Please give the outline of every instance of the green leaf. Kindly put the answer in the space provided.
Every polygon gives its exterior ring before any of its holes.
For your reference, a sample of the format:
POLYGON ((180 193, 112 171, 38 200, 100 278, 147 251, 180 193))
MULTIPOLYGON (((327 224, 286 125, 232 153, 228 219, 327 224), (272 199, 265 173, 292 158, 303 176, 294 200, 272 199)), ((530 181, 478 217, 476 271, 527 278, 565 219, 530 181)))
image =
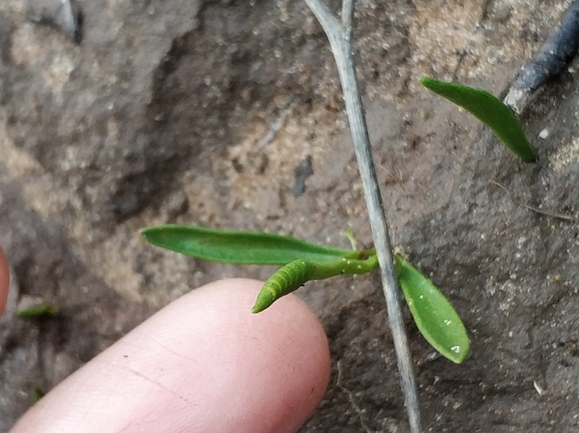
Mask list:
POLYGON ((363 259, 370 255, 371 251, 355 251, 343 249, 338 249, 310 243, 286 236, 256 232, 216 230, 197 226, 166 225, 142 229, 141 233, 148 242, 156 246, 197 258, 217 262, 237 264, 283 265, 299 259, 314 262, 322 263, 334 261, 342 258, 363 259))
POLYGON ((323 263, 308 262, 302 259, 291 262, 283 266, 277 271, 267 280, 262 288, 252 309, 252 313, 258 313, 264 310, 270 306, 278 299, 296 290, 308 281, 315 280, 321 280, 340 275, 353 274, 364 274, 370 272, 378 267, 378 261, 376 255, 372 255, 364 260, 359 260, 342 258, 336 261, 323 263))
POLYGON ((59 314, 59 309, 56 307, 50 304, 42 302, 43 303, 26 308, 21 309, 16 312, 16 316, 22 318, 40 318, 51 317, 55 316, 59 314))
POLYGON ((396 255, 395 269, 402 290, 418 329, 428 342, 440 353, 448 359, 458 364, 463 362, 469 351, 470 341, 463 323, 453 306, 433 284, 413 266, 400 255, 396 255))
POLYGON ((423 77, 420 82, 427 88, 437 94, 462 107, 490 128, 499 139, 517 155, 527 162, 535 162, 538 158, 538 153, 528 140, 515 114, 501 101, 490 93, 481 89, 477 89, 456 83, 446 82, 427 77, 423 77))

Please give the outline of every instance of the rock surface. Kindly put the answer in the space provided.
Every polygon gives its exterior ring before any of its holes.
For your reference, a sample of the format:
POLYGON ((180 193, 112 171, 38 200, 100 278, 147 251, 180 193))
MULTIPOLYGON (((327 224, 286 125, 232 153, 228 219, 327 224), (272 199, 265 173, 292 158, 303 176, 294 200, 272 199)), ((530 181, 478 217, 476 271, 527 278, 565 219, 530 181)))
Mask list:
MULTIPOLYGON (((167 222, 193 223, 216 227, 272 231, 346 247, 339 232, 351 225, 362 242, 371 242, 361 188, 347 130, 335 67, 322 30, 302 1, 243 1, 139 0, 128 2, 78 1, 83 20, 79 45, 56 25, 44 26, 30 20, 30 6, 23 0, 5 0, 0 3, 0 241, 18 279, 6 314, 0 322, 0 431, 5 431, 33 403, 32 388, 37 385, 46 391, 164 305, 198 285, 226 276, 268 277, 269 269, 223 266, 188 259, 144 245, 137 232, 139 227, 167 222), (57 306, 63 314, 41 323, 14 318, 14 307, 21 296, 39 297, 57 306), (292 192, 296 167, 310 156, 313 170, 301 195, 292 192)), ((579 298, 579 234, 577 222, 540 214, 523 205, 579 218, 578 88, 568 73, 534 101, 524 119, 529 136, 540 147, 541 161, 534 165, 522 165, 470 117, 420 88, 418 78, 424 74, 480 86, 497 94, 506 89, 513 73, 551 32, 567 2, 510 0, 449 2, 419 1, 359 2, 356 33, 359 71, 380 180, 394 239, 455 304, 472 334, 472 353, 461 367, 437 358, 406 317, 427 428, 433 432, 570 432, 579 429, 578 360, 579 298), (547 127, 550 134, 543 140, 536 136, 547 127)), ((370 276, 311 283, 299 292, 321 317, 329 335, 334 363, 331 388, 303 432, 404 432, 408 429, 378 277, 370 276)))

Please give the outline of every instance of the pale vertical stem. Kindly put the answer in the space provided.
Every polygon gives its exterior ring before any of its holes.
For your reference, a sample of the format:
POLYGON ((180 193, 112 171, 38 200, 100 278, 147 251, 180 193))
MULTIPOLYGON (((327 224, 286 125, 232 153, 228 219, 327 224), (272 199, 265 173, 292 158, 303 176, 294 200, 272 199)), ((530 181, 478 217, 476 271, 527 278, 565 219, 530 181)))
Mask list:
POLYGON ((341 14, 342 26, 346 33, 349 42, 350 38, 351 40, 353 18, 355 9, 355 0, 343 0, 341 14))
MULTIPOLYGON (((325 4, 319 0, 305 0, 308 5, 322 26, 329 40, 337 65, 342 86, 354 148, 363 184, 365 198, 378 259, 380 266, 383 289, 386 300, 389 322, 392 333, 410 425, 411 433, 422 433, 421 415, 417 387, 412 365, 400 303, 400 292, 394 268, 391 244, 375 169, 371 153, 371 147, 360 95, 350 41, 350 29, 343 28, 331 13, 325 4)), ((342 8, 342 18, 346 24, 352 21, 354 1, 344 0, 349 5, 342 8), (351 8, 348 12, 347 7, 351 8)))

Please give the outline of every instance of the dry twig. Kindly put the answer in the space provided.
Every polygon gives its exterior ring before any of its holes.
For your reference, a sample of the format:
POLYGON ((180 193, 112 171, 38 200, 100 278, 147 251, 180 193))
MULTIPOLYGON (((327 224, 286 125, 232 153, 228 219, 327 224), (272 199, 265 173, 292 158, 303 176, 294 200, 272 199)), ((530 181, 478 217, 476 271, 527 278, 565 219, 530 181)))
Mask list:
POLYGON ((392 333, 410 425, 411 433, 422 433, 420 408, 415 378, 413 371, 400 304, 400 292, 394 270, 391 244, 378 183, 371 152, 371 147, 357 80, 350 39, 353 15, 355 6, 355 0, 343 0, 342 11, 342 26, 321 0, 305 0, 308 5, 322 26, 329 40, 339 72, 355 152, 364 189, 364 194, 381 272, 383 289, 386 300, 389 322, 392 333))
POLYGON ((577 218, 567 215, 540 209, 526 204, 518 201, 514 198, 511 192, 503 185, 495 180, 489 179, 489 182, 497 186, 505 191, 513 202, 514 203, 536 213, 546 216, 554 218, 562 219, 567 221, 576 222, 578 221, 577 218))
POLYGON ((530 61, 522 67, 504 99, 504 103, 510 107, 516 114, 521 115, 531 100, 537 93, 538 89, 564 72, 575 56, 579 48, 579 0, 575 0, 568 7, 562 16, 560 24, 555 32, 543 45, 530 61))
POLYGON ((371 430, 365 420, 364 414, 362 410, 357 403, 354 395, 352 391, 351 391, 342 384, 342 377, 343 375, 341 362, 339 360, 337 363, 337 375, 336 386, 346 394, 351 405, 354 410, 358 416, 360 423, 362 427, 366 433, 371 433, 371 430))

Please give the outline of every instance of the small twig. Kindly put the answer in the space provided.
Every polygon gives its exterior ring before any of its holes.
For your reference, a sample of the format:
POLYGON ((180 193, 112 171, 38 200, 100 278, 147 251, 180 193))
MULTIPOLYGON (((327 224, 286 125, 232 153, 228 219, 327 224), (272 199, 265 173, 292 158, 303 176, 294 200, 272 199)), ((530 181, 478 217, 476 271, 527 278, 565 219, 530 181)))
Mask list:
POLYGON ((275 137, 284 125, 288 117, 293 111, 297 105, 298 101, 294 100, 293 102, 290 102, 280 114, 278 118, 270 125, 270 128, 264 137, 261 138, 257 145, 255 150, 258 151, 272 142, 275 137))
POLYGON ((579 50, 579 0, 574 0, 562 16, 560 24, 555 32, 543 45, 531 60, 520 70, 507 95, 504 99, 504 103, 513 109, 518 115, 522 114, 528 104, 535 95, 537 90, 547 82, 555 78, 563 72, 579 50))
POLYGON ((364 430, 368 433, 372 433, 364 418, 363 412, 357 403, 354 394, 348 389, 342 385, 342 368, 341 361, 337 361, 337 371, 338 373, 336 382, 336 386, 343 392, 347 395, 350 404, 358 416, 361 425, 364 430))
POLYGON ((575 222, 579 221, 576 218, 566 215, 540 209, 526 204, 518 201, 514 198, 511 192, 503 185, 495 180, 489 179, 489 182, 497 186, 502 189, 508 194, 511 201, 516 204, 536 213, 550 217, 555 218, 562 219, 568 221, 575 222))
MULTIPOLYGON (((353 143, 363 185, 364 193, 381 273, 382 284, 387 306, 388 316, 401 377, 403 391, 409 418, 410 429, 412 433, 422 433, 421 416, 415 377, 413 371, 407 339, 400 303, 400 292, 394 270, 391 244, 375 169, 371 153, 371 148, 366 121, 363 111, 348 31, 341 26, 324 3, 319 0, 305 0, 325 31, 335 58, 342 86, 353 143)), ((353 14, 354 2, 344 1, 352 11, 342 10, 343 18, 353 14)))
POLYGON ((352 25, 355 8, 355 0, 343 0, 342 6, 341 17, 343 29, 345 30, 348 40, 352 39, 351 38, 352 32, 352 25))

